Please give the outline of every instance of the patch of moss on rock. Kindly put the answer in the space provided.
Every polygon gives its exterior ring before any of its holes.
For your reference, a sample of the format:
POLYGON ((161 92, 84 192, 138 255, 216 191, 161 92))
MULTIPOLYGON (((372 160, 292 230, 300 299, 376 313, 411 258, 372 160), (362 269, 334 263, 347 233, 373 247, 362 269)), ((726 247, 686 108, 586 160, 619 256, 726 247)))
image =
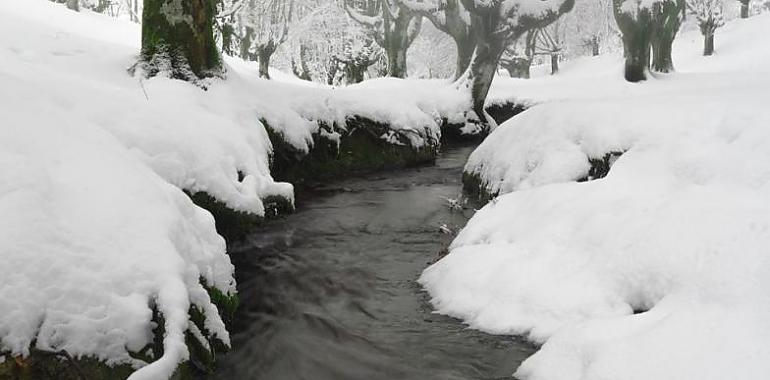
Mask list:
POLYGON ((511 102, 506 102, 504 103, 487 105, 486 111, 495 121, 499 125, 526 110, 528 107, 522 104, 511 102))
MULTIPOLYGON (((50 352, 32 348, 28 357, 13 357, 8 354, 0 355, 5 359, 0 365, 0 380, 115 380, 128 378, 135 370, 128 364, 110 366, 93 357, 73 357, 65 351, 50 352)), ((205 329, 205 316, 197 307, 191 306, 189 313, 190 319, 201 333, 205 341, 201 341, 197 335, 188 330, 184 338, 190 353, 190 361, 180 364, 171 379, 176 380, 190 380, 214 373, 217 355, 228 350, 227 346, 205 329)), ((152 306, 152 321, 156 327, 153 330, 153 340, 139 352, 130 352, 131 357, 150 363, 163 355, 163 339, 165 335, 165 320, 156 307, 152 306)), ((215 288, 205 286, 205 282, 201 280, 209 294, 211 300, 216 306, 226 325, 230 325, 239 301, 237 294, 226 294, 215 288)))
POLYGON ((490 192, 486 183, 483 181, 478 173, 468 172, 464 171, 462 176, 463 190, 464 195, 470 199, 478 200, 483 205, 495 198, 499 194, 496 192, 490 192))
POLYGON ((618 158, 625 152, 623 151, 612 151, 599 158, 588 158, 590 166, 588 173, 583 177, 577 179, 577 182, 585 182, 606 177, 609 173, 611 167, 618 158))
MULTIPOLYGON (((468 172, 463 172, 463 192, 468 198, 478 200, 484 204, 498 196, 498 192, 490 192, 488 184, 486 184, 478 173, 468 172)), ((598 179, 603 178, 609 173, 611 167, 614 163, 624 152, 622 151, 612 151, 599 158, 588 158, 590 166, 588 173, 585 176, 575 179, 576 182, 585 182, 598 179)))
POLYGON ((269 196, 262 199, 265 209, 265 217, 246 212, 234 210, 223 203, 217 200, 205 192, 198 192, 193 194, 187 193, 196 205, 212 213, 215 220, 217 232, 225 238, 227 242, 243 240, 247 234, 255 228, 263 224, 265 219, 272 219, 280 215, 293 212, 294 206, 290 200, 280 196, 269 196))
POLYGON ((298 186, 327 181, 331 179, 383 170, 407 167, 434 162, 438 153, 439 141, 429 137, 426 146, 414 148, 405 132, 394 131, 388 125, 357 116, 348 119, 344 129, 321 123, 319 132, 313 135, 313 145, 309 153, 302 152, 286 142, 282 135, 273 129, 264 121, 273 146, 273 154, 271 162, 271 173, 276 180, 289 182, 298 186), (335 132, 339 134, 339 141, 326 136, 335 132), (389 141, 383 138, 384 135, 390 136, 389 141))
MULTIPOLYGON (((441 129, 442 135, 441 139, 443 143, 453 143, 470 144, 479 143, 484 140, 489 133, 489 128, 483 128, 479 127, 478 133, 466 133, 462 130, 466 123, 450 123, 445 120, 442 124, 441 129)), ((527 109, 526 105, 510 102, 489 105, 485 109, 488 115, 499 125, 527 109)))
POLYGON ((110 367, 94 358, 74 358, 65 352, 50 352, 32 349, 29 356, 25 358, 4 355, 5 362, 0 363, 0 380, 71 380, 94 379, 126 379, 134 370, 128 365, 110 367))

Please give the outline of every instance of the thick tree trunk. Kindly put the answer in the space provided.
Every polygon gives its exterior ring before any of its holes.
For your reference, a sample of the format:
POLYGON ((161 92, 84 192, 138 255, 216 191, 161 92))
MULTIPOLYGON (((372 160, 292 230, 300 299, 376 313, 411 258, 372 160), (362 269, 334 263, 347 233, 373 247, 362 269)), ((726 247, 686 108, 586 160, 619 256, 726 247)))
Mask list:
POLYGON ((554 75, 558 73, 559 69, 559 58, 558 54, 551 54, 551 75, 554 75))
POLYGON ((308 81, 312 81, 309 68, 308 69, 306 58, 307 52, 307 48, 305 44, 301 44, 299 50, 298 63, 296 59, 292 58, 291 63, 292 71, 297 78, 308 81))
POLYGON ((714 50, 714 35, 712 34, 707 34, 704 38, 704 50, 703 55, 705 56, 709 56, 713 54, 714 50))
POLYGON ((650 61, 650 48, 652 36, 652 20, 650 11, 646 9, 642 9, 635 15, 631 15, 622 11, 621 6, 624 0, 613 0, 615 19, 622 34, 622 38, 624 46, 625 62, 625 79, 630 82, 638 82, 646 79, 646 73, 649 67, 650 61))
POLYGON ((259 75, 261 78, 270 79, 269 71, 270 61, 272 55, 276 50, 272 43, 270 43, 266 46, 260 47, 257 49, 259 69, 259 75))
POLYGON ((348 84, 353 84, 363 82, 365 73, 368 66, 363 66, 352 64, 352 63, 346 66, 346 75, 348 84))
POLYGON ((388 62, 388 70, 387 75, 391 77, 404 78, 407 76, 407 67, 406 62, 407 46, 397 43, 392 43, 386 50, 388 62))
POLYGON ((485 111, 485 102, 490 88, 500 59, 505 49, 505 42, 498 39, 489 38, 488 40, 477 44, 473 58, 469 68, 466 72, 465 76, 458 80, 461 85, 466 86, 470 89, 472 101, 472 109, 476 115, 480 123, 484 125, 493 125, 494 121, 489 119, 485 111))
POLYGON ((671 55, 673 39, 672 37, 671 39, 657 40, 652 44, 653 52, 652 69, 657 72, 668 73, 674 71, 673 62, 671 55))
POLYGON ((201 78, 222 75, 221 59, 213 35, 213 20, 215 9, 213 0, 145 0, 142 19, 142 37, 141 62, 145 75, 152 76, 166 70, 171 77, 194 82, 201 78))
POLYGON ((470 36, 467 35, 463 37, 453 36, 457 49, 456 66, 454 78, 456 80, 462 76, 470 64, 475 48, 475 44, 471 40, 470 36))
POLYGON ((407 51, 419 31, 422 17, 410 13, 402 8, 397 17, 390 17, 388 12, 383 12, 387 15, 383 22, 384 33, 382 40, 378 42, 386 52, 387 58, 387 75, 391 77, 405 78, 407 74, 407 51), (416 30, 412 29, 410 31, 410 26, 414 21, 416 30))
POLYGON ((741 5, 740 14, 740 18, 745 19, 749 17, 749 0, 740 0, 741 5))
POLYGON ((654 71, 666 73, 674 71, 673 61, 671 54, 673 41, 679 29, 681 21, 679 17, 684 4, 679 1, 668 0, 662 3, 656 4, 653 8, 653 32, 651 41, 653 50, 652 67, 654 71))

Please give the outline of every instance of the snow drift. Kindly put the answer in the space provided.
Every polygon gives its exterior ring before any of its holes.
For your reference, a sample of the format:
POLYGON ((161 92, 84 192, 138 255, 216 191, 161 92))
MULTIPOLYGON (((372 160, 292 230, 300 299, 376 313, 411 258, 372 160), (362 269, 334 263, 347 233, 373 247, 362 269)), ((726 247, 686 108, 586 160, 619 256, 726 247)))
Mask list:
POLYGON ((724 45, 712 58, 699 57, 701 39, 684 34, 674 50, 680 72, 634 85, 621 82, 621 62, 601 58, 592 60, 596 68, 579 73, 533 81, 517 95, 541 103, 497 128, 472 155, 465 170, 478 176, 490 192, 503 194, 479 211, 451 245, 450 254, 424 272, 421 279, 438 311, 464 319, 470 326, 494 333, 521 334, 545 345, 514 374, 521 379, 764 379, 770 375, 770 324, 770 194, 770 111, 765 104, 770 97, 769 68, 756 65, 770 50, 757 36, 770 33, 768 15, 730 23, 717 36, 724 45), (604 179, 580 183, 573 182, 589 173, 590 160, 612 152, 623 152, 604 179), (599 67, 618 67, 595 74, 599 67), (740 52, 739 60, 729 53, 740 52))
POLYGON ((275 196, 293 201, 292 185, 273 181, 269 166, 272 147, 261 118, 298 150, 308 152, 321 121, 340 129, 352 114, 386 124, 416 147, 438 139, 443 121, 464 121, 462 111, 468 100, 442 82, 383 80, 342 89, 306 84, 269 82, 256 77, 257 68, 237 59, 226 58, 229 79, 209 81, 207 92, 181 81, 160 77, 144 80, 126 74, 139 52, 140 27, 86 11, 78 13, 44 0, 10 0, 0 4, 0 148, 0 358, 29 355, 31 351, 66 352, 71 356, 95 358, 109 365, 126 364, 138 369, 132 379, 167 379, 190 354, 184 336, 229 344, 228 334, 207 289, 232 296, 235 292, 233 269, 211 214, 195 206, 184 193, 204 192, 231 209, 261 216, 265 213, 264 199, 275 196), (163 356, 148 363, 132 355, 153 343, 153 310, 161 313, 164 321, 163 356), (195 326, 188 313, 194 308, 205 316, 205 326, 195 326))

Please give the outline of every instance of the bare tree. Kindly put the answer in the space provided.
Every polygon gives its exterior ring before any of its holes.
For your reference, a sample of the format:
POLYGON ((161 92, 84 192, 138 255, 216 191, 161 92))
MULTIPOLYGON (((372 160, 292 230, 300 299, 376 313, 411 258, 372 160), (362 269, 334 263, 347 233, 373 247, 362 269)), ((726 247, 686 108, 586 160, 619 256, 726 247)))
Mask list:
POLYGON ((471 33, 469 21, 469 15, 462 5, 461 0, 399 0, 404 6, 428 19, 436 28, 451 36, 455 43, 457 52, 455 74, 455 79, 458 79, 465 71, 470 63, 475 46, 471 33))
POLYGON ((288 39, 290 26, 293 20, 296 4, 296 0, 245 0, 244 4, 233 13, 233 32, 236 37, 233 42, 239 45, 238 51, 241 58, 248 60, 256 60, 259 64, 259 75, 264 78, 270 79, 269 73, 270 59, 280 45, 288 39))
POLYGON ((704 37, 704 47, 703 54, 706 56, 712 55, 714 51, 714 34, 717 28, 723 26, 725 22, 724 17, 722 0, 687 0, 687 7, 696 18, 701 32, 704 37))
POLYGON ((652 2, 637 0, 613 0, 614 14, 622 36, 626 61, 625 66, 625 79, 634 82, 645 80, 647 71, 651 68, 651 58, 650 51, 653 51, 652 68, 657 71, 668 72, 673 70, 673 62, 671 58, 671 49, 673 41, 681 23, 683 0, 657 0, 652 2))
POLYGON ((534 31, 534 55, 545 55, 550 57, 551 67, 551 75, 555 75, 559 70, 559 59, 563 49, 564 40, 562 37, 562 30, 560 20, 557 20, 552 24, 544 28, 541 28, 534 31))
POLYGON ((462 5, 469 12, 472 33, 476 47, 469 68, 456 82, 459 88, 466 88, 470 91, 472 102, 472 109, 479 123, 486 127, 494 126, 494 120, 485 113, 484 106, 499 61, 506 48, 514 41, 529 31, 535 29, 543 28, 553 22, 561 15, 571 10, 574 4, 574 0, 552 0, 548 1, 532 0, 462 0, 462 5))
POLYGON ((385 52, 387 56, 387 72, 388 76, 403 78, 407 75, 406 57, 408 49, 419 33, 423 18, 396 0, 344 0, 345 8, 351 18, 363 26, 372 38, 385 52))
POLYGON ((510 77, 528 79, 530 78, 530 70, 535 54, 535 43, 537 30, 530 30, 525 35, 518 39, 508 46, 501 57, 499 65, 508 71, 510 77))

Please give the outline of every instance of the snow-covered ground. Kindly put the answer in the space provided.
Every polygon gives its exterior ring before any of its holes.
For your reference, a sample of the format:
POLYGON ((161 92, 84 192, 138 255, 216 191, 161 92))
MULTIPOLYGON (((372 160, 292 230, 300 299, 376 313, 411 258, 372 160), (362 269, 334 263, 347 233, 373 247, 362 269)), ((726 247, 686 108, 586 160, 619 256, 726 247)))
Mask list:
POLYGON ((230 295, 235 291, 233 269, 211 215, 193 204, 181 190, 206 192, 232 209, 263 215, 262 199, 275 194, 293 200, 292 185, 273 181, 269 171, 270 140, 259 118, 264 118, 300 150, 307 150, 320 120, 343 126, 346 116, 358 115, 389 124, 398 133, 405 133, 416 147, 437 136, 442 118, 458 120, 466 99, 440 82, 377 81, 342 89, 256 79, 256 67, 235 59, 227 59, 228 79, 209 82, 208 92, 183 82, 158 77, 144 81, 126 74, 139 52, 140 27, 86 11, 77 13, 45 0, 8 0, 0 2, 0 239, 0 355, 28 355, 31 348, 95 357, 111 364, 127 363, 141 368, 132 379, 166 379, 189 354, 183 338, 188 328, 196 337, 201 334, 187 318, 192 304, 204 312, 209 335, 228 343, 228 334, 203 284, 230 295), (152 341, 152 308, 162 312, 165 322, 164 356, 149 365, 129 356, 152 341))
POLYGON ((770 33, 770 14, 733 21, 716 32, 717 52, 714 57, 701 57, 702 37, 692 32, 679 36, 674 47, 674 62, 679 72, 635 84, 623 82, 621 57, 587 58, 566 66, 560 76, 529 80, 505 79, 494 86, 495 98, 517 98, 537 105, 497 128, 471 156, 465 170, 478 175, 491 192, 503 193, 477 213, 452 243, 449 255, 425 271, 421 279, 439 312, 459 317, 475 328, 502 334, 522 334, 544 346, 523 364, 514 375, 522 379, 765 379, 770 377, 770 231, 770 45, 762 38, 770 33), (605 178, 581 183, 573 182, 589 173, 589 158, 600 158, 610 152, 623 152, 605 178))

